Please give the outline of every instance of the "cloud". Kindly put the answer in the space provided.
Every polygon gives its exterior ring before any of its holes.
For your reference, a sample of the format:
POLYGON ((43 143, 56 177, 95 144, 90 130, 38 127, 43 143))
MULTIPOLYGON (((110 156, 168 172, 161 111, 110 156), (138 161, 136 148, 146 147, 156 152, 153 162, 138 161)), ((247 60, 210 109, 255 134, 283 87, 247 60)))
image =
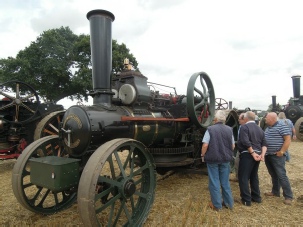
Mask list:
POLYGON ((85 1, 73 0, 61 1, 57 0, 29 1, 14 0, 1 3, 0 14, 1 33, 0 38, 0 58, 12 56, 36 39, 39 34, 46 30, 63 26, 68 26, 77 34, 84 33, 89 35, 89 23, 85 16, 87 12, 94 9, 104 9, 112 12, 116 18, 113 24, 113 38, 127 46, 137 59, 141 71, 150 81, 176 87, 179 94, 186 94, 188 80, 193 73, 203 71, 210 76, 215 88, 216 96, 233 102, 233 106, 243 109, 247 107, 254 109, 266 109, 271 102, 271 95, 277 95, 277 102, 284 105, 293 94, 291 75, 302 74, 303 66, 303 35, 301 27, 301 1, 291 0, 287 1, 277 0, 257 0, 249 2, 238 0, 227 1, 223 0, 205 1, 191 0, 133 0, 127 1, 109 0, 89 0, 85 1))

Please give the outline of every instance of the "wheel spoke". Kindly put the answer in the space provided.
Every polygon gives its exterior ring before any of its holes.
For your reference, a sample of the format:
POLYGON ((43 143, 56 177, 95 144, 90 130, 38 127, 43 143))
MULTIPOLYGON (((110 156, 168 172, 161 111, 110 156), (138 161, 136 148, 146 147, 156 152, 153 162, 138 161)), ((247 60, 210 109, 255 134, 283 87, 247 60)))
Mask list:
POLYGON ((50 131, 51 130, 45 129, 44 128, 43 132, 48 134, 49 135, 58 135, 58 133, 50 131))
POLYGON ((19 105, 16 105, 16 109, 15 118, 15 122, 18 122, 19 110, 19 105))
POLYGON ((19 99, 20 97, 20 93, 19 89, 20 85, 19 83, 16 83, 16 99, 19 99))
POLYGON ((115 151, 114 154, 120 170, 120 174, 121 173, 123 177, 126 177, 125 169, 124 169, 120 158, 117 151, 115 151))
POLYGON ((135 209, 135 203, 133 195, 131 198, 130 196, 130 200, 132 211, 136 210, 135 209))
POLYGON ((149 167, 148 163, 145 163, 145 165, 141 167, 135 171, 134 171, 133 175, 137 175, 141 174, 144 170, 149 168, 149 167))
POLYGON ((202 101, 198 104, 194 106, 195 110, 199 109, 201 107, 206 105, 204 104, 206 104, 204 99, 202 99, 202 101))
MULTIPOLYGON (((126 169, 127 165, 127 163, 128 165, 131 159, 131 157, 133 153, 134 147, 130 147, 132 148, 130 149, 126 159, 123 166, 123 169, 126 169)), ((133 164, 133 163, 134 162, 130 163, 133 164)))
POLYGON ((108 195, 113 189, 113 187, 111 187, 107 189, 98 194, 95 195, 95 201, 99 200, 108 195))
MULTIPOLYGON (((55 204, 58 204, 59 203, 58 198, 58 193, 54 193, 54 196, 55 204)), ((63 192, 63 194, 64 194, 64 193, 63 192)))
POLYGON ((199 88, 194 87, 194 91, 196 91, 203 99, 204 95, 203 96, 204 93, 203 92, 198 89, 199 88))
POLYGON ((125 203, 124 201, 122 208, 123 206, 123 209, 129 222, 131 223, 132 222, 131 218, 131 214, 129 212, 125 203))
POLYGON ((119 187, 121 186, 121 183, 113 179, 108 178, 100 176, 98 179, 99 182, 102 182, 107 183, 114 186, 119 187))
POLYGON ((42 187, 38 187, 38 189, 36 193, 32 199, 29 200, 34 204, 36 200, 40 194, 43 188, 42 187))
MULTIPOLYGON (((34 113, 35 113, 35 110, 32 109, 27 106, 23 103, 21 103, 20 106, 21 106, 29 111, 29 112, 34 113)), ((18 106, 19 106, 19 105, 18 104, 18 106)))
POLYGON ((0 110, 3 110, 11 107, 15 105, 13 103, 9 103, 11 104, 8 104, 0 108, 0 110))
POLYGON ((109 164, 111 173, 113 179, 116 179, 116 176, 113 162, 112 157, 111 155, 108 160, 107 160, 109 164))
POLYGON ((138 197, 141 197, 147 199, 148 195, 148 194, 137 191, 133 194, 140 196, 138 197))
POLYGON ((96 214, 97 213, 100 213, 101 212, 114 203, 121 198, 121 194, 119 194, 113 197, 107 202, 105 203, 107 204, 102 204, 100 207, 95 209, 96 214))
MULTIPOLYGON (((59 133, 59 129, 56 127, 51 123, 47 124, 53 129, 55 130, 57 134, 59 133)), ((45 130, 46 130, 46 129, 45 128, 45 130)))
POLYGON ((47 190, 43 196, 40 202, 37 206, 43 207, 43 204, 45 200, 49 194, 50 193, 50 189, 47 189, 47 190))
POLYGON ((113 225, 112 224, 112 220, 114 215, 115 207, 115 203, 112 203, 111 205, 109 218, 108 219, 108 225, 106 226, 115 226, 113 225))
POLYGON ((121 202, 121 205, 116 215, 116 217, 113 224, 115 224, 112 226, 116 226, 121 214, 123 209, 125 205, 125 201, 124 198, 121 202))

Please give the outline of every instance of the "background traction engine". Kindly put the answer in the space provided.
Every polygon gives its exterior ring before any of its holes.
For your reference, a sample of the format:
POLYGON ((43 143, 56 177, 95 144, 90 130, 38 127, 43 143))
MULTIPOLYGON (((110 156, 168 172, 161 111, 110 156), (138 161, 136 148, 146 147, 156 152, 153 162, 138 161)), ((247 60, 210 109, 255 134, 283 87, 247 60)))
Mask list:
POLYGON ((295 127, 296 133, 296 137, 302 141, 303 141, 303 97, 300 93, 300 80, 301 76, 299 75, 294 75, 296 76, 292 76, 293 90, 293 98, 291 98, 288 105, 286 105, 284 110, 286 117, 292 121, 295 127))
POLYGON ((0 84, 0 159, 9 159, 18 158, 27 145, 35 140, 48 135, 58 135, 59 131, 59 125, 65 112, 62 105, 58 105, 51 103, 40 103, 39 97, 34 89, 29 85, 23 82, 15 80, 13 80, 0 84))
MULTIPOLYGON (((77 198, 80 217, 85 226, 96 226, 100 225, 113 226, 117 225, 132 226, 141 226, 146 219, 154 200, 156 183, 156 172, 163 173, 173 168, 200 168, 202 165, 200 156, 201 140, 207 128, 212 122, 215 112, 215 94, 213 85, 208 75, 203 72, 193 74, 188 83, 186 95, 170 94, 160 94, 156 88, 163 85, 148 82, 146 77, 140 73, 129 69, 126 62, 126 69, 115 77, 110 78, 112 57, 111 48, 111 25, 115 15, 107 11, 101 10, 88 11, 87 17, 90 22, 93 83, 93 91, 89 93, 93 98, 93 106, 73 106, 66 110, 58 136, 54 135, 42 138, 30 144, 18 159, 13 169, 12 184, 14 193, 19 202, 26 208, 34 212, 49 214, 59 211, 70 206, 77 198)), ((237 113, 230 111, 227 122, 233 129, 236 137, 238 129, 237 113)))
MULTIPOLYGON (((276 99, 276 95, 272 95, 272 111, 275 112, 284 112, 287 118, 291 120, 295 128, 296 132, 296 137, 302 141, 303 141, 303 97, 300 93, 300 80, 301 76, 299 75, 295 75, 290 78, 292 78, 293 90, 293 97, 289 99, 289 101, 287 105, 285 105, 283 109, 281 108, 279 104, 277 106, 276 99)), ((260 125, 264 130, 267 126, 265 122, 265 118, 263 118, 260 123, 260 125)))

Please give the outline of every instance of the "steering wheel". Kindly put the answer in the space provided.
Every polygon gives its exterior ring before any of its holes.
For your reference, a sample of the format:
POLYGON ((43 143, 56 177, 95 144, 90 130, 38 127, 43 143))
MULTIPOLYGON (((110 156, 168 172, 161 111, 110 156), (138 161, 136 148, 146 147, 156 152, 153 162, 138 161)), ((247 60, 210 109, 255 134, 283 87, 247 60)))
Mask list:
POLYGON ((29 85, 23 82, 17 81, 8 81, 0 85, 0 95, 4 96, 0 104, 0 114, 9 122, 24 122, 28 120, 35 115, 38 109, 39 103, 39 98, 35 90, 29 85))
POLYGON ((204 72, 199 72, 192 75, 188 83, 187 90, 187 111, 191 122, 195 124, 198 128, 206 128, 211 125, 214 118, 215 110, 215 93, 213 85, 209 76, 204 72), (196 82, 199 77, 199 81, 197 84, 196 82))
POLYGON ((217 98, 215 99, 216 105, 216 110, 224 110, 228 109, 228 105, 227 101, 222 98, 217 98))

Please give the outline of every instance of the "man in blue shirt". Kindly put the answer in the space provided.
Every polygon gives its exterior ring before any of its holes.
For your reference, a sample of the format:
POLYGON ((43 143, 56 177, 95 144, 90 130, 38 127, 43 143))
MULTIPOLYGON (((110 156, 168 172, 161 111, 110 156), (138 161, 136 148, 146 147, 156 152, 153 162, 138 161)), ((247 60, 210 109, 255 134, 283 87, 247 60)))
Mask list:
POLYGON ((269 173, 272 179, 272 188, 271 192, 264 193, 268 196, 280 196, 280 188, 282 187, 284 199, 284 204, 288 205, 292 204, 293 197, 293 193, 290 184, 289 180, 286 174, 285 161, 285 153, 288 149, 291 141, 290 131, 288 126, 279 121, 276 113, 271 112, 266 115, 266 123, 268 126, 265 131, 265 136, 267 143, 267 150, 265 158, 265 163, 269 173))

